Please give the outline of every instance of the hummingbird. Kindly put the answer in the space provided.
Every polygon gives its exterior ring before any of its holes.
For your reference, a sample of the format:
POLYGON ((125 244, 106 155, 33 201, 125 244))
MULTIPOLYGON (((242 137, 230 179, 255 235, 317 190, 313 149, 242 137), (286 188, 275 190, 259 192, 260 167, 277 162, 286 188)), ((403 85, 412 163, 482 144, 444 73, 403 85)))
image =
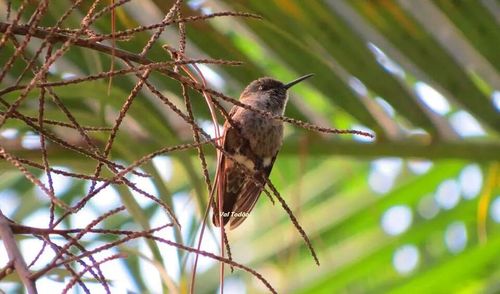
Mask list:
MULTIPOLYGON (((254 207, 263 189, 266 178, 270 173, 283 142, 283 122, 235 105, 229 113, 232 124, 227 120, 223 127, 222 148, 231 158, 223 154, 219 157, 214 188, 217 195, 212 203, 213 209, 212 221, 216 228, 220 226, 219 214, 222 214, 222 222, 225 227, 229 222, 229 229, 237 228, 246 218, 254 207), (222 199, 222 210, 218 209, 219 199, 222 199)), ((260 78, 251 82, 240 95, 240 101, 256 109, 269 112, 275 115, 283 115, 288 99, 288 89, 313 75, 309 74, 298 78, 286 84, 269 77, 260 78)))

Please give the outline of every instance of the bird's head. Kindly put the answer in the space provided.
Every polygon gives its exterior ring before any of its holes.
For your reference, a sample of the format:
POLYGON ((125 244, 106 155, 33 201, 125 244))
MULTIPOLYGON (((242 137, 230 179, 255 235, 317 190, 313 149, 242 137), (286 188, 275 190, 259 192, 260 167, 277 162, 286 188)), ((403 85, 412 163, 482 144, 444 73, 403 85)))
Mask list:
POLYGON ((277 108, 284 109, 287 99, 287 93, 288 89, 300 82, 314 75, 312 74, 308 74, 294 80, 286 84, 273 78, 267 77, 260 78, 251 82, 245 89, 242 93, 241 98, 242 100, 249 99, 253 100, 258 99, 267 100, 277 108))

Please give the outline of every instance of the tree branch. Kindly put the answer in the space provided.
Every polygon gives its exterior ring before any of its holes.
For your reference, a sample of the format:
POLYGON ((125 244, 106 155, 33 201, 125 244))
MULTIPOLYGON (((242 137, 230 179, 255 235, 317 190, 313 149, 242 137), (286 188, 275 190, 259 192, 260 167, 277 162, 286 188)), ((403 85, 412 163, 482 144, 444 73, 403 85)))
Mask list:
MULTIPOLYGON (((394 141, 388 141, 372 143, 365 143, 359 142, 322 139, 316 136, 308 138, 307 146, 309 153, 315 156, 352 156, 357 158, 366 159, 386 156, 408 158, 417 158, 433 160, 456 159, 469 160, 479 162, 483 162, 500 161, 500 142, 492 141, 440 141, 426 144, 425 143, 412 140, 394 141)), ((6 149, 13 154, 24 159, 36 161, 39 160, 39 150, 30 150, 22 148, 22 146, 14 144, 8 144, 7 140, 0 138, 0 145, 7 146, 6 149)), ((56 145, 47 146, 47 152, 52 155, 52 160, 54 164, 61 163, 70 164, 74 158, 74 153, 66 149, 56 145)), ((300 136, 285 139, 280 156, 295 156, 300 153, 300 136)), ((159 147, 152 141, 144 140, 141 144, 148 150, 154 150, 159 147)), ((206 153, 207 157, 216 155, 212 148, 207 148, 206 153)), ((7 167, 0 158, 0 169, 7 167)), ((119 160, 120 154, 112 155, 119 160)), ((175 152, 171 156, 179 156, 175 152)))
MULTIPOLYGON (((426 143, 414 140, 389 141, 370 143, 334 140, 323 140, 315 137, 308 140, 307 144, 308 151, 316 156, 328 156, 335 155, 352 156, 367 159, 386 156, 408 158, 419 158, 432 160, 453 159, 458 159, 487 162, 500 160, 500 142, 494 141, 442 141, 426 143)), ((300 150, 300 138, 296 137, 285 140, 281 154, 299 154, 300 150)))
MULTIPOLYGON (((109 54, 113 54, 117 57, 135 62, 142 64, 148 64, 152 62, 146 58, 144 58, 137 54, 135 54, 116 48, 114 52, 111 51, 114 50, 110 47, 93 41, 78 38, 74 40, 74 44, 78 46, 88 48, 105 53, 109 54)), ((55 43, 68 41, 71 37, 71 36, 65 34, 57 33, 52 33, 52 35, 50 38, 50 42, 55 43)), ((13 25, 11 30, 12 34, 19 35, 24 35, 28 34, 29 27, 25 25, 13 25)), ((39 28, 32 28, 34 32, 31 36, 40 39, 45 39, 49 36, 50 32, 39 28)), ((0 22, 0 33, 4 33, 11 24, 3 22, 0 22)))
POLYGON ((13 262, 15 270, 16 270, 20 279, 26 288, 28 293, 33 294, 37 293, 36 285, 34 281, 30 278, 31 274, 24 260, 18 247, 13 234, 10 228, 10 223, 3 214, 0 209, 0 236, 2 240, 10 261, 13 262))

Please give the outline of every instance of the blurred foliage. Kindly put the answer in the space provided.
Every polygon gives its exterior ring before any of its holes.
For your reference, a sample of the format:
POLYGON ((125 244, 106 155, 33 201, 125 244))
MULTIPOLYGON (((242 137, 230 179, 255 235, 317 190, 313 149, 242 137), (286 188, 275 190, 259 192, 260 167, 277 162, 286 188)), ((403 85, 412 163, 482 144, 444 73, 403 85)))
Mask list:
MULTIPOLYGON (((211 58, 244 61, 240 67, 204 66, 210 84, 230 96, 237 97, 244 86, 260 76, 272 76, 284 81, 312 72, 316 76, 293 89, 286 115, 329 127, 370 129, 378 135, 374 142, 348 136, 324 136, 287 125, 283 152, 279 156, 271 177, 310 237, 321 261, 321 266, 317 267, 285 212, 262 197, 249 219, 229 236, 234 259, 257 270, 281 293, 450 293, 497 293, 500 289, 500 268, 498 264, 500 240, 500 176, 498 165, 500 158, 500 64, 498 50, 500 42, 500 2, 493 0, 393 0, 286 0, 209 0, 188 2, 181 8, 184 16, 227 10, 257 13, 265 19, 221 18, 187 24, 187 55, 192 58, 211 58)), ((176 239, 192 246, 207 200, 200 164, 194 152, 184 152, 143 167, 153 178, 148 184, 153 192, 174 207, 183 223, 183 232, 176 239)), ((112 159, 129 163, 154 150, 191 140, 190 129, 144 89, 134 102, 118 135, 112 153, 112 159)), ((105 80, 57 88, 57 93, 82 125, 110 125, 136 80, 132 76, 114 77, 110 94, 105 80)), ((12 165, 0 160, 0 205, 3 211, 9 205, 9 216, 22 224, 48 204, 12 165)), ((109 56, 74 47, 60 59, 50 77, 56 80, 67 74, 86 75, 110 68, 109 56)), ((117 30, 161 21, 174 1, 142 0, 128 3, 117 9, 117 30)), ((128 207, 130 216, 111 219, 105 226, 122 227, 151 227, 158 213, 158 206, 141 201, 126 188, 114 190, 128 207)), ((191 263, 184 252, 150 245, 155 257, 167 268, 179 268, 180 274, 166 270, 180 293, 187 289, 191 263)), ((49 154, 51 163, 71 170, 91 174, 96 164, 87 158, 55 148, 49 154)), ((131 282, 141 292, 161 289, 149 282, 153 271, 140 266, 140 255, 131 253, 125 267, 131 274, 131 282)), ((253 294, 267 291, 254 277, 240 270, 228 275, 228 285, 253 294)), ((196 293, 213 293, 218 287, 218 265, 212 263, 198 273, 196 293)), ((154 73, 149 80, 178 104, 182 103, 179 85, 154 73)), ((85 194, 88 188, 81 180, 71 180, 60 196, 69 204, 85 194)), ((151 34, 143 31, 130 40, 116 42, 119 48, 138 54, 151 34)), ((1 144, 6 144, 5 130, 17 130, 14 140, 24 141, 30 133, 26 126, 10 119, 2 130, 1 144)), ((193 109, 198 120, 203 126, 210 119, 202 96, 192 92, 193 109)), ((72 1, 51 1, 45 25, 53 23, 72 1)), ((91 28, 97 32, 110 34, 110 18, 107 14, 91 28)), ((18 156, 39 161, 39 153, 29 148, 11 149, 18 156)), ((177 31, 169 27, 161 37, 164 44, 177 45, 177 31)), ((156 45, 147 56, 153 60, 169 60, 166 52, 156 45)), ((22 113, 37 117, 36 103, 23 103, 22 113)), ((48 108, 45 113, 49 119, 66 119, 58 110, 48 108)), ((13 47, 1 48, 0 64, 4 64, 13 47)), ((69 27, 79 22, 79 15, 73 13, 65 23, 69 27)), ((96 198, 90 205, 97 214, 105 211, 96 198)), ((209 167, 212 174, 215 168, 212 148, 206 148, 210 156, 209 167)), ((96 141, 107 139, 100 133, 91 133, 96 141)), ((15 63, 13 72, 22 71, 23 62, 15 63)), ((72 218, 64 226, 74 227, 76 219, 72 218)), ((14 12, 19 5, 18 1, 12 1, 14 12)), ((11 101, 17 97, 5 95, 4 99, 11 101)), ((7 79, 0 87, 10 86, 7 79)))

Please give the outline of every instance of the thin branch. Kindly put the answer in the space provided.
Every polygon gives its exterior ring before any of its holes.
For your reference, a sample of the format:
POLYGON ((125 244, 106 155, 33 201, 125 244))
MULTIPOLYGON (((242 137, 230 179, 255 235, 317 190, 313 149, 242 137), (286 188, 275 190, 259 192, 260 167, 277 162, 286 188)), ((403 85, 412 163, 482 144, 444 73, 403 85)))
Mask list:
POLYGON ((289 216, 293 224, 296 228, 301 236, 304 240, 307 246, 311 253, 311 254, 315 261, 318 266, 320 265, 319 259, 315 251, 309 238, 289 207, 278 191, 268 178, 266 176, 265 180, 267 185, 271 190, 282 206, 289 216))
MULTIPOLYGON (((64 122, 53 120, 48 119, 44 119, 43 122, 45 124, 58 126, 68 128, 74 129, 76 128, 72 125, 64 122)), ((110 131, 111 129, 110 127, 106 127, 82 126, 82 129, 88 131, 110 131)), ((38 119, 34 117, 25 116, 25 118, 29 120, 34 122, 38 122, 38 119)), ((0 111, 0 115, 4 115, 5 113, 4 111, 0 111)), ((16 115, 12 118, 19 119, 21 119, 16 115)))
POLYGON ((36 285, 33 279, 30 278, 31 273, 28 269, 23 257, 18 247, 11 230, 10 229, 9 222, 0 210, 0 236, 3 242, 6 251, 10 261, 13 262, 14 267, 20 279, 30 294, 36 294, 37 292, 36 285))
POLYGON ((60 207, 67 211, 71 211, 71 208, 67 204, 60 200, 36 177, 26 169, 23 165, 7 152, 6 152, 4 148, 0 146, 0 156, 9 162, 13 165, 30 181, 37 186, 50 198, 51 202, 55 203, 60 207))
POLYGON ((97 267, 101 265, 106 262, 117 259, 121 258, 125 258, 128 256, 127 255, 123 253, 118 253, 120 254, 115 254, 105 258, 102 260, 91 265, 92 266, 87 266, 74 277, 73 278, 66 286, 63 290, 62 293, 67 293, 79 280, 79 278, 83 277, 84 274, 92 269, 92 267, 97 267))

